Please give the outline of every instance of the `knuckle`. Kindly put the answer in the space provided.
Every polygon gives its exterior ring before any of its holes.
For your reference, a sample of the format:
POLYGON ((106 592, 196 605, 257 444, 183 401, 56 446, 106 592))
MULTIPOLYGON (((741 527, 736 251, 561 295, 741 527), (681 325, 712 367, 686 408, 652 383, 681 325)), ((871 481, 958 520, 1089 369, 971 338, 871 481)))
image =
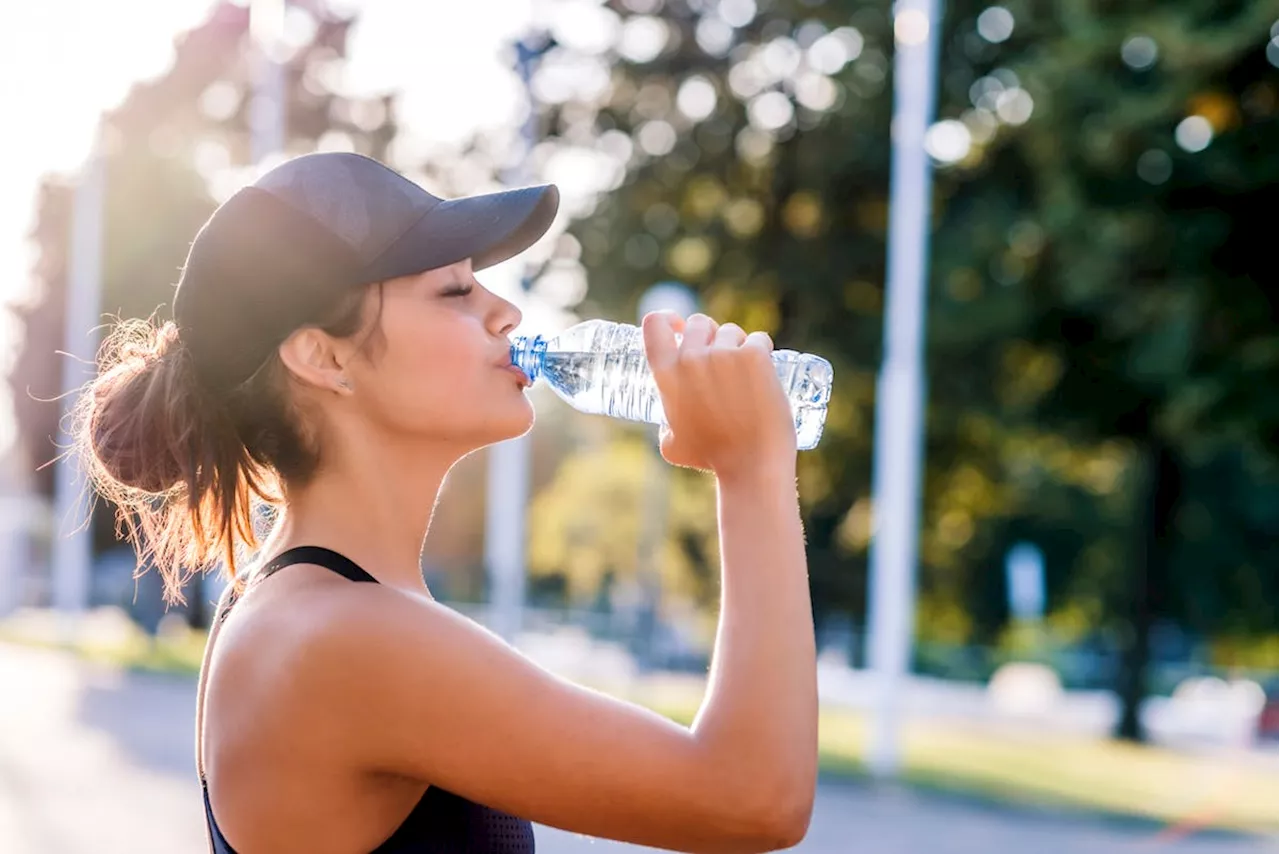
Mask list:
POLYGON ((738 358, 738 348, 734 347, 730 344, 725 343, 713 348, 708 351, 708 360, 718 365, 732 364, 736 362, 738 358))
POLYGON ((759 347, 752 347, 745 351, 746 357, 754 367, 761 369, 767 367, 772 369, 772 357, 771 352, 759 347))
POLYGON ((680 363, 684 366, 700 366, 705 364, 712 356, 716 351, 711 348, 699 348, 686 351, 681 355, 680 363))

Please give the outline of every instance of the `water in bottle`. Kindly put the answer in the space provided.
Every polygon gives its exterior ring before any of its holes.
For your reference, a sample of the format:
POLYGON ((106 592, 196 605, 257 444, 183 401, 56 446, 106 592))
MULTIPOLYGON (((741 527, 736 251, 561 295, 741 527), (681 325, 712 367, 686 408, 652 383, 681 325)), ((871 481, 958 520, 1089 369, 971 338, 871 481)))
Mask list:
MULTIPOLYGON (((642 330, 636 326, 601 320, 587 320, 548 340, 542 336, 513 338, 511 360, 534 382, 545 379, 559 396, 582 412, 656 424, 665 423, 660 397, 645 356, 642 330)), ((807 450, 816 446, 822 434, 833 377, 832 365, 821 357, 788 350, 775 350, 772 355, 776 371, 790 402, 797 434, 797 448, 807 450)))

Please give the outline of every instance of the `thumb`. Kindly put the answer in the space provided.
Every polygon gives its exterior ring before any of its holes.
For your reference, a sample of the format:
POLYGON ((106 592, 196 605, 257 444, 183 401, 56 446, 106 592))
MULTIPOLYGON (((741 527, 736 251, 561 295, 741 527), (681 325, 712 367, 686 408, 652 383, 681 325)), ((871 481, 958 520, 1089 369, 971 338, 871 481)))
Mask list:
POLYGON ((674 464, 673 455, 674 435, 669 426, 664 424, 659 428, 659 449, 662 457, 670 463, 674 464))

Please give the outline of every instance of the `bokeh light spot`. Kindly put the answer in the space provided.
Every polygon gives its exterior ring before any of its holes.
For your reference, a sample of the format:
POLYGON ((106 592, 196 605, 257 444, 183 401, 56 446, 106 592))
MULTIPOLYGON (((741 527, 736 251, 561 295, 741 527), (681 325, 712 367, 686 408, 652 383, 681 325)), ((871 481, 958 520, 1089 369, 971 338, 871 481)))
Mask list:
POLYGON ((969 152, 971 145, 971 137, 967 126, 961 121, 950 119, 936 122, 926 133, 925 148, 931 157, 942 164, 951 164, 962 160, 969 152))
POLYGON ((1175 140, 1179 147, 1191 153, 1195 153, 1205 150, 1211 143, 1214 135, 1213 126, 1206 117, 1198 115, 1192 115, 1182 120, 1175 129, 1175 140))
POLYGON ((1015 23, 1013 15, 1007 8, 1000 6, 992 6, 983 11, 977 18, 977 31, 982 38, 991 43, 1000 43, 1005 41, 1012 35, 1015 23))

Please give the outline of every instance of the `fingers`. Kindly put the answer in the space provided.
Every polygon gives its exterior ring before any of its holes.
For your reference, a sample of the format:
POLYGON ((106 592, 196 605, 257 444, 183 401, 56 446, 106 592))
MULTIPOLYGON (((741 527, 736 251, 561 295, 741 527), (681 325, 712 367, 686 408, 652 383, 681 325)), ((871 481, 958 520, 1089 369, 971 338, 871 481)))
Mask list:
POLYGON ((773 342, 768 334, 761 332, 748 335, 737 323, 719 324, 703 313, 689 316, 680 332, 677 318, 669 313, 645 317, 644 336, 647 353, 669 425, 662 430, 660 442, 663 457, 674 465, 715 470, 717 459, 735 458, 735 447, 749 448, 771 438, 777 427, 761 428, 754 417, 762 406, 784 412, 785 402, 774 399, 784 395, 771 361, 773 342), (771 377, 773 389, 762 388, 771 377))
POLYGON ((686 321, 680 348, 682 353, 705 349, 710 346, 718 330, 718 325, 709 317, 703 314, 693 314, 686 321))
POLYGON ((772 353, 774 348, 774 344, 769 334, 762 331, 755 331, 746 336, 743 346, 761 349, 768 353, 772 353))
POLYGON ((676 339, 677 328, 680 318, 673 312, 653 312, 644 317, 642 327, 647 360, 655 375, 669 370, 676 364, 679 351, 676 339))
POLYGON ((742 345, 745 341, 747 337, 746 333, 736 324, 732 323, 725 323, 719 327, 715 335, 714 344, 717 348, 736 348, 742 345))

